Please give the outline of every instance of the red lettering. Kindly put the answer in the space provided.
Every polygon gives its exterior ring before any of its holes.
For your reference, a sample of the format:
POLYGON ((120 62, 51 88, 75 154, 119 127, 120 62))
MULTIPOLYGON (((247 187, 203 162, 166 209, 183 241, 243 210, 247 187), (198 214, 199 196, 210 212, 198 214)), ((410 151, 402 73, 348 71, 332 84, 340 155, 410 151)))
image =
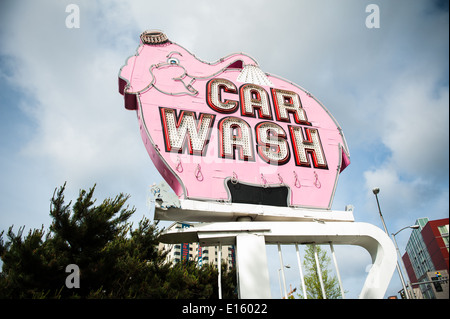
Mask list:
POLYGON ((160 107, 160 113, 164 135, 166 151, 173 152, 182 153, 185 148, 188 148, 190 155, 202 155, 206 154, 206 150, 211 134, 211 130, 216 115, 201 113, 198 121, 195 112, 187 111, 182 110, 177 118, 176 114, 176 110, 174 109, 160 107))

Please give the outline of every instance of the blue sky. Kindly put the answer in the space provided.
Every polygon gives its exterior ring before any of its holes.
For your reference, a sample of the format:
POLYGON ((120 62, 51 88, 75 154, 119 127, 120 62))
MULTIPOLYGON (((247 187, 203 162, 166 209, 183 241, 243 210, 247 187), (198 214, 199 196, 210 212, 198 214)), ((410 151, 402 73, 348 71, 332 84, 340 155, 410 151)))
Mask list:
MULTIPOLYGON (((16 230, 24 224, 27 229, 50 225, 49 202, 55 188, 67 181, 67 199, 75 199, 80 189, 86 189, 97 183, 96 195, 99 201, 123 192, 131 195, 129 203, 137 208, 136 221, 144 215, 153 218, 149 186, 163 180, 152 164, 141 141, 135 114, 124 109, 121 96, 117 90, 117 75, 126 58, 134 53, 141 32, 146 29, 159 29, 205 61, 214 61, 233 52, 244 52, 256 59, 263 70, 293 81, 309 91, 325 105, 342 127, 350 150, 351 164, 340 177, 332 209, 343 210, 346 204, 353 204, 355 220, 381 226, 372 187, 380 187, 379 199, 388 228, 392 233, 412 223, 418 218, 441 219, 449 216, 449 24, 448 1, 363 1, 357 0, 335 1, 220 1, 43 1, 1 1, 0 9, 0 231, 14 224, 16 230), (74 3, 80 8, 80 28, 66 28, 66 7, 74 3), (369 29, 365 23, 369 3, 380 7, 380 27, 369 29)), ((349 297, 356 298, 363 284, 370 258, 364 250, 339 247, 336 251, 345 289, 349 290, 349 297)), ((278 297, 277 264, 271 264, 273 283, 272 296, 278 297)), ((401 287, 395 272, 386 295, 395 294, 401 287)), ((405 231, 396 236, 402 253, 410 234, 405 231)), ((287 284, 298 285, 298 279, 287 270, 287 284)), ((284 255, 288 264, 293 252, 286 246, 284 255)))

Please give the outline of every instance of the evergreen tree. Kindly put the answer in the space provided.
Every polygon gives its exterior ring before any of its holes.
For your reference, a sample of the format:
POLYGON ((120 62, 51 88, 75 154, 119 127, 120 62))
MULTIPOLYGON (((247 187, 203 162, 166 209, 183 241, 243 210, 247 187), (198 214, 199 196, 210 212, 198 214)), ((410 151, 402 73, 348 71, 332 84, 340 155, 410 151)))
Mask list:
MULTIPOLYGON (((65 184, 55 191, 51 200, 50 214, 53 220, 47 232, 42 229, 30 230, 27 236, 23 236, 24 226, 15 234, 11 225, 6 235, 7 241, 2 240, 4 232, 0 232, 0 257, 4 263, 0 277, 0 298, 217 298, 217 269, 209 264, 199 268, 192 261, 173 265, 165 262, 165 254, 157 249, 160 231, 156 223, 152 223, 145 217, 140 221, 137 228, 133 229, 128 219, 136 210, 125 205, 130 196, 121 194, 112 199, 106 199, 97 207, 93 198, 95 186, 88 191, 81 190, 75 204, 65 204, 64 197, 65 184), (67 288, 65 279, 71 274, 66 272, 66 267, 74 263, 79 269, 80 288, 67 288)), ((235 287, 235 272, 223 270, 224 296, 232 298, 235 287)))
MULTIPOLYGON (((320 283, 319 276, 314 251, 314 245, 306 245, 304 261, 303 263, 306 275, 304 277, 307 294, 308 299, 324 299, 320 283)), ((319 245, 315 245, 320 266, 326 297, 328 299, 337 299, 341 298, 340 288, 336 277, 334 276, 329 268, 330 263, 330 259, 327 255, 326 251, 322 249, 319 245)))

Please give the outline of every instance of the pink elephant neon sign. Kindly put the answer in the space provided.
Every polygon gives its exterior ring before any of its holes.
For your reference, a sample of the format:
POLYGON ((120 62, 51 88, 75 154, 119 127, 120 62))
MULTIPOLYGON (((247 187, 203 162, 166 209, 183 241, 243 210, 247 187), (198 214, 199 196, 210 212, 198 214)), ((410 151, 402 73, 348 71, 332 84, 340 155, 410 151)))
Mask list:
POLYGON ((135 54, 127 59, 119 74, 119 91, 124 97, 125 108, 136 111, 144 144, 156 168, 180 198, 326 209, 330 209, 339 174, 350 162, 348 149, 341 128, 325 107, 309 93, 300 87, 275 75, 262 72, 255 60, 244 53, 231 54, 213 63, 202 61, 181 46, 171 41, 161 31, 146 31, 141 36, 141 42, 135 54))

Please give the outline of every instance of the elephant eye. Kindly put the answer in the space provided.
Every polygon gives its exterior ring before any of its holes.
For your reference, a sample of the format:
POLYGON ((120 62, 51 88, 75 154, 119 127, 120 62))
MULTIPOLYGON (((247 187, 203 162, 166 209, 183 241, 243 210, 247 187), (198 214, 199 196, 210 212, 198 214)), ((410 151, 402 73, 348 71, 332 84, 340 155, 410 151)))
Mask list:
POLYGON ((168 58, 167 62, 170 64, 179 64, 179 60, 173 57, 169 58, 168 58))

